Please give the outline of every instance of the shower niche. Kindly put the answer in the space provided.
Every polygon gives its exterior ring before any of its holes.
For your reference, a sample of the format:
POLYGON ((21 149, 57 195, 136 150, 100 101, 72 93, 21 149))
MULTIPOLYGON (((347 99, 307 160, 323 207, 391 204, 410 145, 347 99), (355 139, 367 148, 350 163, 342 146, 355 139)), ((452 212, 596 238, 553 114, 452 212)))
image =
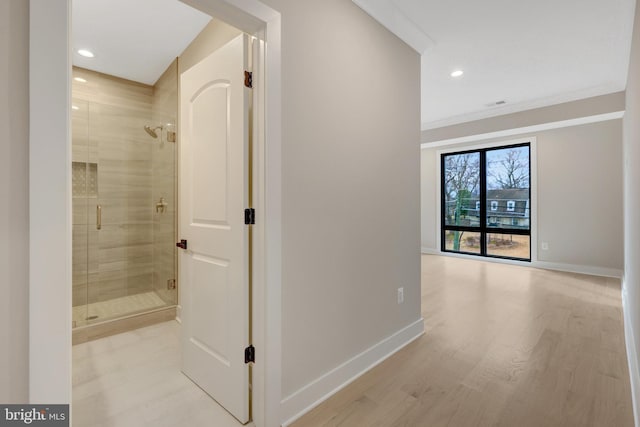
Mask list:
POLYGON ((74 341, 79 330, 86 332, 106 325, 116 332, 126 330, 127 320, 140 326, 145 315, 159 320, 174 318, 177 302, 176 275, 176 160, 175 125, 177 118, 177 64, 175 60, 156 83, 151 86, 75 67, 73 71, 72 108, 73 288, 72 296, 74 341))

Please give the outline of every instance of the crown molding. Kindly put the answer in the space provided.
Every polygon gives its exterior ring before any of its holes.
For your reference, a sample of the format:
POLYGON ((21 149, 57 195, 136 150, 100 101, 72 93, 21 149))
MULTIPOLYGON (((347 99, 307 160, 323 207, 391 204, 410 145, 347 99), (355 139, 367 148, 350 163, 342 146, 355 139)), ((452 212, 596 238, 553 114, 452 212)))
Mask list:
POLYGON ((502 130, 480 134, 476 134, 430 142, 421 141, 421 148, 425 149, 484 140, 499 138, 528 133, 539 132, 561 128, 619 119, 624 118, 624 111, 617 111, 613 112, 553 122, 502 130))
POLYGON ((435 41, 427 34, 414 22, 405 15, 392 0, 351 0, 359 7, 420 54, 423 54, 435 45, 435 41))
POLYGON ((585 89, 516 103, 467 113, 433 121, 423 122, 421 127, 422 131, 440 128, 504 115, 526 111, 589 98, 618 92, 625 90, 617 85, 604 85, 585 89))

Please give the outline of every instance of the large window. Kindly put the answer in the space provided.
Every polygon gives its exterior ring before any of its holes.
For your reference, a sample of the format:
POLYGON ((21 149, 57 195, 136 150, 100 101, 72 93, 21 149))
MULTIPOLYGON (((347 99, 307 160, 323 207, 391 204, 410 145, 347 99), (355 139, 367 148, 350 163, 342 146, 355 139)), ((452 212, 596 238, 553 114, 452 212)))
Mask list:
POLYGON ((530 147, 527 143, 516 145, 442 154, 441 158, 442 206, 441 231, 443 251, 522 260, 531 260, 530 229, 531 225, 530 180, 530 147))

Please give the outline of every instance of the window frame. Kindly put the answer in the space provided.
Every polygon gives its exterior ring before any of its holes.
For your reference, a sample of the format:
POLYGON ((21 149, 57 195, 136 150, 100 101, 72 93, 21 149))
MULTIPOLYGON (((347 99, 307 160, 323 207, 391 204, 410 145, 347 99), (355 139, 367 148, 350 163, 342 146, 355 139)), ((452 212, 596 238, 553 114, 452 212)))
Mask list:
POLYGON ((533 225, 532 198, 534 193, 533 186, 532 165, 534 158, 532 147, 535 141, 527 140, 528 141, 501 145, 495 145, 443 152, 439 153, 440 172, 439 176, 440 180, 440 235, 441 239, 440 246, 441 251, 446 253, 468 255, 479 257, 518 261, 531 263, 534 256, 533 251, 533 225), (487 206, 487 181, 486 152, 513 148, 528 147, 529 197, 529 228, 525 230, 520 228, 492 227, 487 226, 487 216, 491 211, 491 206, 487 206), (445 176, 445 157, 471 153, 478 153, 480 158, 479 181, 480 199, 479 226, 446 225, 445 176), (519 235, 529 236, 529 258, 524 258, 494 255, 488 253, 486 245, 488 234, 519 235), (480 253, 469 252, 461 250, 457 251, 446 248, 446 234, 449 231, 471 232, 480 234, 480 253))

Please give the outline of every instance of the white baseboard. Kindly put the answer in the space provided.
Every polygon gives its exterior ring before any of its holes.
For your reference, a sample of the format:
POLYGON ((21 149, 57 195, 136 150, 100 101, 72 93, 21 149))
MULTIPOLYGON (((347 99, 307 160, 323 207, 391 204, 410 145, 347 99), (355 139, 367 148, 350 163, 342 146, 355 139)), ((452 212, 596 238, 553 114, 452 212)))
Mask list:
POLYGON ((536 261, 531 263, 531 267, 554 270, 598 276, 608 277, 621 278, 623 273, 621 269, 616 269, 596 266, 580 265, 561 263, 557 263, 542 261, 536 261))
POLYGON ((374 367, 419 337, 424 333, 424 320, 421 318, 418 320, 359 354, 283 399, 281 403, 282 426, 286 427, 343 388, 374 367))
POLYGON ((479 256, 449 252, 444 252, 431 248, 421 247, 421 254, 438 255, 489 262, 516 265, 528 266, 536 268, 583 274, 606 277, 621 278, 623 273, 622 269, 618 269, 603 267, 550 262, 545 261, 533 260, 531 262, 514 260, 479 256))
POLYGON ((640 394, 640 371, 638 365, 638 354, 633 332, 633 326, 630 315, 630 308, 625 280, 623 276, 622 281, 622 299, 624 322, 625 339, 628 363, 631 387, 633 412, 634 412, 635 425, 640 427, 640 417, 639 413, 640 409, 640 394))

